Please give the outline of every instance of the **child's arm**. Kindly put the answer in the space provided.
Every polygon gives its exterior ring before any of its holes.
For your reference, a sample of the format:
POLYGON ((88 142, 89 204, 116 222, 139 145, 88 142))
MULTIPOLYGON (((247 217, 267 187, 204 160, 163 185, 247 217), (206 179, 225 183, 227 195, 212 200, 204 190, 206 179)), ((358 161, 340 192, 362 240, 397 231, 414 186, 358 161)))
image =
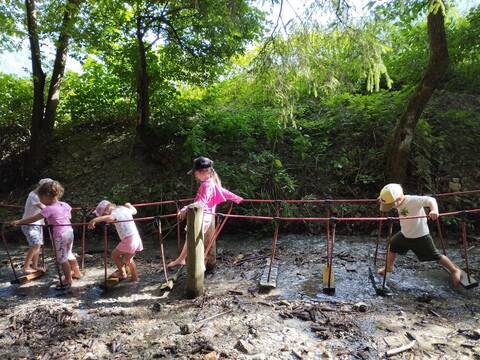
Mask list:
POLYGON ((88 228, 90 229, 94 229, 96 224, 100 222, 112 222, 116 220, 114 216, 110 215, 105 215, 103 216, 97 217, 91 220, 88 224, 88 228))
POLYGON ((41 213, 35 215, 24 219, 12 221, 10 224, 13 226, 16 226, 30 224, 36 222, 36 221, 44 219, 44 217, 41 213))
MULTIPOLYGON (((202 183, 198 190, 196 195, 195 200, 191 205, 195 204, 203 208, 205 207, 205 206, 210 200, 212 198, 214 189, 213 188, 209 182, 205 182, 203 183, 202 183)), ((183 220, 186 216, 188 206, 184 206, 178 213, 179 217, 183 220)))
POLYGON ((222 188, 222 194, 225 198, 227 200, 235 202, 237 204, 241 203, 243 200, 243 198, 233 193, 226 189, 222 188))
POLYGON ((33 205, 42 210, 46 207, 43 203, 39 202, 33 205))
POLYGON ((434 221, 438 219, 439 212, 438 209, 438 205, 436 199, 432 197, 428 197, 427 203, 427 207, 430 208, 429 217, 430 219, 434 220, 434 221))
POLYGON ((132 204, 128 202, 123 205, 128 208, 131 211, 132 215, 136 215, 137 213, 137 211, 135 207, 131 205, 132 204))

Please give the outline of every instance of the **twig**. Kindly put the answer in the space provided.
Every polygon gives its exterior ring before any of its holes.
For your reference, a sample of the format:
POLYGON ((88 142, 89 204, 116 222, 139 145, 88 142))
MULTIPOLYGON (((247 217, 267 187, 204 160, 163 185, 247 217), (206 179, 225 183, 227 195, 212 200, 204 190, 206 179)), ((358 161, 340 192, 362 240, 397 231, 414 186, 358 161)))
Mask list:
POLYGON ((208 321, 220 316, 224 315, 233 311, 233 309, 229 309, 229 310, 223 312, 209 317, 201 320, 197 321, 196 325, 200 324, 200 323, 208 321))
POLYGON ((414 340, 409 343, 403 346, 389 350, 386 352, 386 356, 389 357, 399 354, 405 351, 409 350, 416 344, 416 340, 414 340))

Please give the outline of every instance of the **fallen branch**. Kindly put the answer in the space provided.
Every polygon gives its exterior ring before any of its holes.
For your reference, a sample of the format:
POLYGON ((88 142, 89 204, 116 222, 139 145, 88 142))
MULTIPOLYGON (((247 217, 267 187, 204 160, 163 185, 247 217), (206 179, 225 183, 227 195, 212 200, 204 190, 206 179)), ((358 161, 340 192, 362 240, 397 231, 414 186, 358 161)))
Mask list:
POLYGON ((399 354, 405 351, 409 350, 416 344, 416 340, 414 340, 409 343, 403 346, 389 350, 386 352, 386 356, 389 357, 399 354))
POLYGON ((200 324, 200 323, 208 321, 220 316, 227 314, 233 311, 233 309, 229 309, 229 310, 223 312, 209 317, 207 318, 202 319, 198 321, 197 321, 196 325, 200 324))

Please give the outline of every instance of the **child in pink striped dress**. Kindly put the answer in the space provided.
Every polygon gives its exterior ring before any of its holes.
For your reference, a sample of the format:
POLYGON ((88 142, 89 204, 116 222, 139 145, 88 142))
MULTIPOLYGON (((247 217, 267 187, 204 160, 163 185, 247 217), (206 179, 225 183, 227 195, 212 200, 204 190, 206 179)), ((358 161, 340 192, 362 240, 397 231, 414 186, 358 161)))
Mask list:
MULTIPOLYGON (((203 223, 203 230, 204 234, 207 232, 215 215, 216 206, 228 200, 239 204, 243 199, 222 187, 221 182, 216 172, 213 167, 213 161, 205 157, 199 157, 194 160, 193 168, 187 174, 193 174, 200 183, 194 202, 202 207, 204 212, 203 223)), ((187 254, 186 242, 181 253, 177 259, 169 263, 166 267, 174 267, 180 265, 184 265, 187 254)), ((188 206, 184 206, 179 212, 179 218, 184 219, 186 215, 188 206)), ((206 239, 205 244, 205 248, 210 248, 210 243, 214 239, 206 239)))
POLYGON ((41 185, 37 191, 40 202, 46 206, 36 215, 12 222, 13 226, 31 224, 40 220, 45 219, 52 228, 52 235, 55 246, 57 262, 61 265, 64 275, 63 280, 56 286, 63 289, 68 288, 72 285, 72 279, 79 279, 81 275, 76 258, 72 251, 74 238, 73 229, 71 225, 71 212, 72 208, 66 203, 59 200, 63 197, 64 190, 60 183, 56 181, 49 181, 41 185))

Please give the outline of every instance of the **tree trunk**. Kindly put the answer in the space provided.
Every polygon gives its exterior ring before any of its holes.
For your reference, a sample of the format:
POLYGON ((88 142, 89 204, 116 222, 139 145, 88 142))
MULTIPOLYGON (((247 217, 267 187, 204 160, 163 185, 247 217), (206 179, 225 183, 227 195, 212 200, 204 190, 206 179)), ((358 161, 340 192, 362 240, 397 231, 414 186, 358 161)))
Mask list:
POLYGON ((58 41, 52 76, 50 83, 48 95, 45 104, 44 90, 45 88, 46 76, 42 68, 40 48, 37 28, 35 0, 25 0, 27 24, 29 38, 32 63, 32 73, 34 89, 34 95, 31 124, 31 134, 29 154, 25 168, 28 177, 37 175, 38 171, 44 166, 46 155, 47 146, 52 137, 55 119, 56 111, 58 105, 61 81, 64 75, 67 52, 70 33, 76 18, 81 0, 67 0, 64 12, 63 20, 58 41))
POLYGON ((44 154, 44 150, 42 144, 42 131, 44 108, 44 101, 45 75, 42 68, 41 57, 38 35, 35 4, 35 0, 25 0, 27 26, 29 39, 32 64, 32 74, 34 95, 31 122, 31 127, 30 150, 27 158, 28 164, 25 168, 28 176, 32 175, 31 170, 39 168, 44 154))
POLYGON ((141 17, 137 15, 136 35, 138 50, 137 69, 136 67, 137 77, 137 129, 141 132, 143 132, 148 124, 149 120, 149 82, 147 69, 146 50, 144 39, 144 34, 142 28, 142 24, 141 17))
POLYGON ((57 107, 59 102, 60 90, 60 86, 64 75, 68 49, 68 45, 71 31, 75 22, 81 0, 69 0, 66 2, 61 29, 58 40, 53 70, 49 88, 45 112, 44 122, 46 131, 45 136, 47 142, 51 139, 53 132, 57 107))
POLYGON ((396 126, 391 144, 387 147, 387 159, 386 174, 388 181, 393 182, 403 183, 406 178, 409 154, 416 126, 421 115, 436 88, 438 87, 448 68, 449 59, 444 22, 444 15, 440 8, 436 13, 430 12, 427 20, 429 40, 430 56, 428 65, 422 79, 409 102, 405 111, 402 115, 396 126))

